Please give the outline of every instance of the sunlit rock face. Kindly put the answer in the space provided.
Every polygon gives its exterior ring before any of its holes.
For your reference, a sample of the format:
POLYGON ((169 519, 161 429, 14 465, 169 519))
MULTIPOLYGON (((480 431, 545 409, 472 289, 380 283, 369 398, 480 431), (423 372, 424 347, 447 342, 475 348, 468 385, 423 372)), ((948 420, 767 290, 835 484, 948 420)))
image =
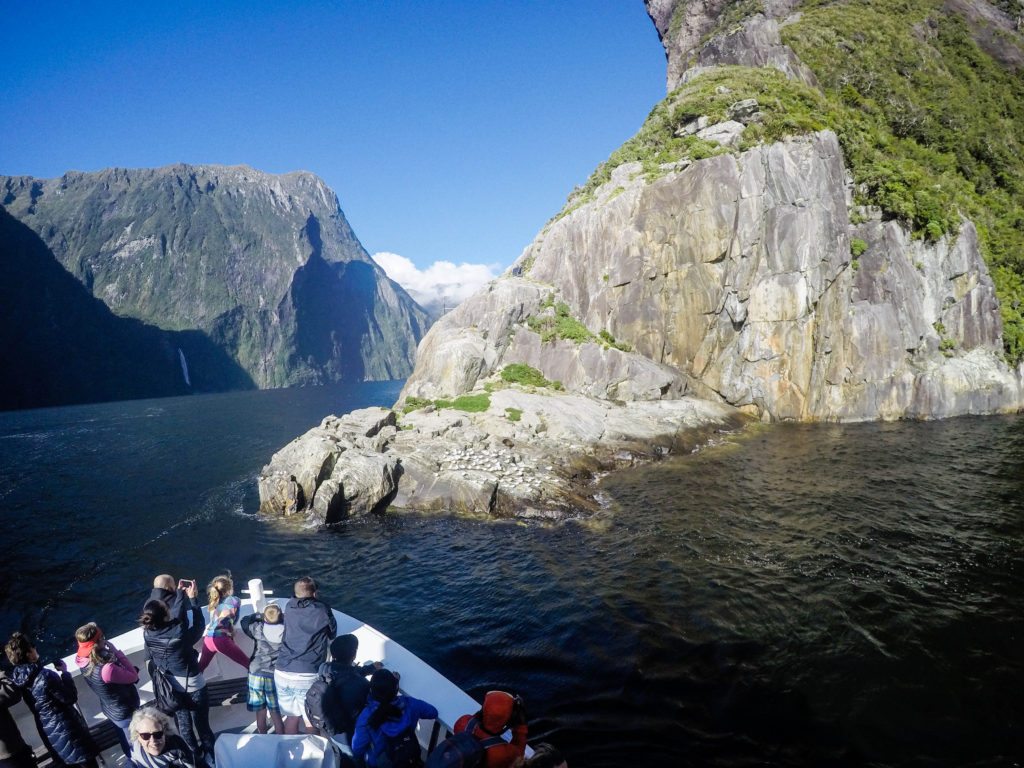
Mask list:
POLYGON ((58 179, 0 176, 0 204, 39 235, 63 266, 118 315, 135 318, 167 330, 199 330, 235 361, 257 387, 272 387, 353 379, 399 379, 410 372, 415 348, 429 321, 420 308, 373 263, 351 230, 334 193, 317 177, 305 171, 274 176, 246 167, 176 165, 158 169, 111 169, 93 173, 70 172, 58 179))
POLYGON ((616 400, 670 399, 689 394, 721 401, 765 420, 842 420, 926 418, 1017 409, 1021 397, 1018 377, 1002 360, 1001 323, 993 286, 980 255, 973 225, 965 221, 959 236, 929 245, 911 238, 897 223, 874 220, 852 227, 849 218, 849 192, 837 138, 828 131, 693 163, 652 182, 646 181, 638 165, 620 167, 590 202, 549 225, 526 250, 511 272, 449 314, 423 341, 416 370, 407 383, 404 396, 431 398, 459 395, 510 362, 528 363, 573 392, 616 400), (605 331, 628 348, 627 353, 593 341, 543 340, 531 327, 530 318, 540 315, 555 296, 592 332, 605 331), (854 236, 867 247, 857 260, 850 253, 854 236))

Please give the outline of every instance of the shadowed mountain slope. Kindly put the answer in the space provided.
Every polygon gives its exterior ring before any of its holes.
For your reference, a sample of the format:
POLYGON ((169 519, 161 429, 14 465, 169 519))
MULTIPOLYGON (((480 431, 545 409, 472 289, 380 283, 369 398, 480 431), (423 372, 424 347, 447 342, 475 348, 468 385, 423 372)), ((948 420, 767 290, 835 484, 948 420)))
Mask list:
MULTIPOLYGON (((425 312, 374 264, 353 233, 332 191, 317 177, 304 171, 274 176, 246 167, 178 165, 157 169, 110 169, 93 173, 69 172, 60 178, 0 177, 0 201, 9 213, 34 230, 64 268, 117 315, 133 318, 166 330, 201 332, 238 365, 255 385, 262 388, 352 380, 401 378, 410 372, 417 343, 429 323, 425 312)), ((233 388, 238 382, 223 380, 216 388, 233 388)))

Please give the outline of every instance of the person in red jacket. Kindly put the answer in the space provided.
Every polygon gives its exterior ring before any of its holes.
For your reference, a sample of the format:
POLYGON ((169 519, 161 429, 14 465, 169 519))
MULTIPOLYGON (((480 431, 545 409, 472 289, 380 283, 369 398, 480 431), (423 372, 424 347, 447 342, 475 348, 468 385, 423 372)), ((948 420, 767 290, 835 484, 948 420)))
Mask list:
POLYGON ((527 743, 528 730, 525 709, 521 699, 503 691, 490 691, 485 696, 482 709, 475 715, 463 715, 455 724, 454 733, 458 734, 466 730, 474 717, 478 722, 472 734, 481 740, 502 734, 511 728, 511 741, 489 747, 484 753, 483 768, 511 768, 516 761, 524 756, 527 743))

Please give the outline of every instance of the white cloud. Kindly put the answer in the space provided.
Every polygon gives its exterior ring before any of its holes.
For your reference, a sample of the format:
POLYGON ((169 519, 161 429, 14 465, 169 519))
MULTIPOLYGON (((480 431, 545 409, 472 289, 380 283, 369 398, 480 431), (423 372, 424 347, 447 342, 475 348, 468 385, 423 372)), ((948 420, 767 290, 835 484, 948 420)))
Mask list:
POLYGON ((443 308, 449 310, 463 301, 496 276, 500 267, 495 264, 489 265, 464 263, 457 265, 448 261, 436 261, 424 270, 419 269, 410 259, 391 252, 379 252, 371 256, 391 279, 398 283, 422 306, 433 314, 440 314, 443 308))

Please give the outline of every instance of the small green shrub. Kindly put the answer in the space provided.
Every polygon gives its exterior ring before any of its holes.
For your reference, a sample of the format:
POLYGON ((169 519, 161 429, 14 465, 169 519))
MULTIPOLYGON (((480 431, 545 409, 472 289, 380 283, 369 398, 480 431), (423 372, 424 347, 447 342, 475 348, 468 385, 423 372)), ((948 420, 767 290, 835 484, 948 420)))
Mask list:
POLYGON ((598 338, 603 342, 606 347, 610 347, 621 351, 628 352, 632 351, 631 347, 628 343, 622 342, 617 342, 613 335, 605 329, 603 329, 598 333, 598 338))
POLYGON ((403 414, 409 413, 416 410, 421 409, 431 404, 433 402, 426 399, 415 397, 407 397, 404 403, 402 410, 403 414))
POLYGON ((860 257, 867 249, 868 245, 863 239, 857 238, 853 238, 851 241, 851 254, 855 259, 860 257))
POLYGON ((527 326, 532 330, 540 335, 542 342, 546 343, 558 339, 563 339, 581 343, 592 341, 596 338, 582 323, 571 315, 569 306, 564 302, 555 303, 552 297, 550 304, 545 304, 543 308, 553 307, 555 311, 553 315, 532 316, 527 319, 527 326))
POLYGON ((523 363, 513 363, 506 366, 501 373, 501 379, 506 382, 520 384, 525 386, 546 387, 550 385, 550 383, 539 370, 523 363))
POLYGON ((507 407, 505 410, 505 414, 507 419, 512 422, 520 422, 523 412, 522 410, 517 408, 511 407, 507 407))

